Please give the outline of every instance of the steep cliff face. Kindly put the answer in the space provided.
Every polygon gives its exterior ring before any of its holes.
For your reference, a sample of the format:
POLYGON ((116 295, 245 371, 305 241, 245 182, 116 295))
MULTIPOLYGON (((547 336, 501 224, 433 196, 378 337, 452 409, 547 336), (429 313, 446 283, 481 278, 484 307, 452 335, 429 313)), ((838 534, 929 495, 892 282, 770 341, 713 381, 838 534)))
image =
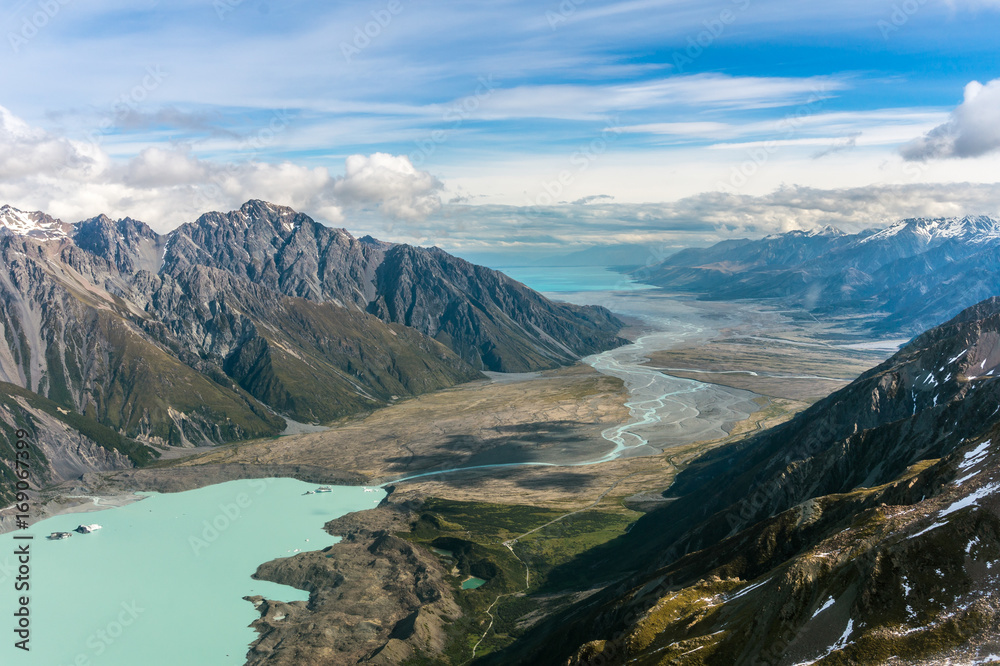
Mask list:
POLYGON ((991 298, 916 339, 889 360, 788 423, 734 446, 707 454, 682 473, 665 495, 677 498, 665 508, 645 516, 616 544, 579 561, 621 581, 540 627, 503 656, 503 663, 647 663, 714 664, 885 663, 895 654, 904 664, 987 657, 1000 643, 1000 598, 996 593, 1000 567, 1000 449, 994 443, 1000 435, 1000 300, 991 298))
POLYGON ((324 226, 289 208, 251 200, 238 211, 227 213, 207 213, 194 222, 183 225, 170 234, 164 261, 164 272, 170 276, 195 264, 218 268, 285 295, 299 297, 318 302, 330 301, 343 306, 354 305, 363 309, 374 296, 373 275, 388 245, 377 241, 368 242, 357 240, 345 231, 324 226))
POLYGON ((75 224, 74 242, 80 248, 105 259, 116 267, 119 272, 126 274, 132 274, 142 270, 152 273, 158 272, 161 266, 167 238, 156 233, 147 225, 139 221, 128 218, 115 221, 103 215, 75 224))
POLYGON ((376 274, 377 299, 368 306, 369 311, 388 321, 398 322, 414 328, 446 344, 473 366, 501 372, 522 372, 565 364, 585 355, 623 343, 615 334, 621 325, 605 308, 575 306, 554 303, 501 273, 458 259, 436 248, 428 250, 406 246, 395 246, 388 250, 376 274))
POLYGON ((447 348, 408 328, 389 325, 357 309, 286 296, 221 270, 195 265, 163 277, 148 276, 132 297, 155 317, 147 330, 164 344, 190 353, 189 364, 210 376, 226 375, 258 400, 298 420, 320 422, 390 403, 393 399, 434 390, 477 378, 478 374, 447 348))
POLYGON ((7 344, 0 351, 0 379, 30 390, 131 437, 154 444, 197 445, 271 434, 283 428, 283 421, 244 394, 236 393, 208 378, 150 339, 141 328, 147 316, 139 306, 120 297, 129 290, 129 276, 119 273, 113 265, 62 240, 56 245, 22 238, 0 239, 0 250, 5 270, 0 271, 0 321, 7 344))
POLYGON ((387 322, 406 325, 441 342, 477 369, 515 372, 550 368, 625 342, 615 335, 623 325, 602 307, 582 307, 552 302, 500 273, 463 261, 435 248, 428 249, 384 243, 370 238, 356 239, 342 229, 330 229, 291 209, 253 200, 231 214, 209 213, 170 234, 162 272, 171 276, 197 265, 219 268, 285 295, 300 297, 313 302, 357 307, 387 322))

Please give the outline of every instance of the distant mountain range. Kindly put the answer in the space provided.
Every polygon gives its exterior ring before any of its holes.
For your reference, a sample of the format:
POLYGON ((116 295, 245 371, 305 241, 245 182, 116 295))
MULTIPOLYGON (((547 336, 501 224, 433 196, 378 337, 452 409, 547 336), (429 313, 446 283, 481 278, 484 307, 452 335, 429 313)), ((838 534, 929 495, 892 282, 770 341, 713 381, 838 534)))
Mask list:
POLYGON ((684 250, 653 266, 633 271, 634 278, 674 291, 700 294, 703 299, 777 299, 809 309, 816 314, 846 314, 879 315, 872 327, 877 333, 913 335, 944 321, 970 305, 1000 293, 1000 223, 992 218, 978 217, 903 220, 883 230, 848 235, 832 228, 809 232, 792 232, 756 240, 731 240, 706 248, 684 250))
MULTIPOLYGON (((734 445, 708 452, 685 469, 664 495, 674 500, 639 519, 626 534, 561 566, 576 575, 589 570, 594 584, 605 586, 537 625, 510 648, 475 662, 486 664, 742 664, 989 663, 1000 653, 1000 322, 1000 299, 993 298, 970 308, 946 324, 922 334, 887 361, 789 421, 734 445)), ((832 234, 816 243, 843 243, 832 234)))
MULTIPOLYGON (((9 479, 16 428, 29 427, 38 461, 35 483, 75 477, 84 471, 143 464, 157 457, 157 445, 203 445, 278 434, 286 428, 286 419, 319 423, 389 404, 395 400, 478 378, 481 370, 520 372, 551 368, 626 342, 616 335, 623 324, 603 308, 554 303, 496 271, 476 266, 441 251, 353 237, 343 229, 328 228, 295 211, 261 201, 250 201, 236 212, 207 214, 162 236, 138 220, 99 217, 68 225, 40 212, 27 213, 5 205, 0 211, 0 317, 5 343, 0 345, 0 403, 0 474, 9 479)), ((1 499, 13 484, 2 484, 1 499)))

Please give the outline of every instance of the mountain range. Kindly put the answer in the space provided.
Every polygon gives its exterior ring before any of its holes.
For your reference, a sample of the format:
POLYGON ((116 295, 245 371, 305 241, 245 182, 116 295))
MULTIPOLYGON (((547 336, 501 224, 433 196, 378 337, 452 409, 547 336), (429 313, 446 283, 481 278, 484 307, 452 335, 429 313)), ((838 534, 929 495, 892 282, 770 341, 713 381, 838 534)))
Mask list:
POLYGON ((795 231, 758 240, 727 240, 711 247, 684 250, 651 267, 634 270, 633 275, 643 281, 676 292, 694 293, 709 300, 770 299, 805 308, 817 315, 856 315, 866 317, 869 330, 881 334, 914 335, 945 321, 963 309, 1000 292, 1000 222, 988 217, 971 216, 961 218, 905 219, 884 229, 847 234, 831 227, 807 232, 795 231))
POLYGON ((732 664, 989 663, 1000 654, 1000 454, 1000 299, 993 298, 969 308, 950 321, 917 337, 891 358, 787 422, 741 442, 709 452, 684 469, 663 495, 672 501, 639 519, 625 535, 564 565, 569 571, 591 571, 595 581, 615 581, 538 625, 505 652, 483 658, 480 663, 653 664, 732 664))
POLYGON ((520 372, 551 368, 626 342, 616 335, 623 325, 605 309, 552 302, 502 274, 461 260, 437 249, 387 243, 325 226, 292 209, 252 200, 235 212, 206 214, 162 236, 140 221, 100 216, 70 225, 42 213, 0 207, 0 320, 5 344, 0 345, 0 382, 4 382, 4 411, 0 411, 0 474, 9 479, 16 428, 27 427, 33 434, 34 482, 39 485, 96 470, 144 464, 158 457, 157 447, 205 445, 279 434, 293 421, 321 423, 386 405, 399 399, 478 378, 482 370, 520 372))

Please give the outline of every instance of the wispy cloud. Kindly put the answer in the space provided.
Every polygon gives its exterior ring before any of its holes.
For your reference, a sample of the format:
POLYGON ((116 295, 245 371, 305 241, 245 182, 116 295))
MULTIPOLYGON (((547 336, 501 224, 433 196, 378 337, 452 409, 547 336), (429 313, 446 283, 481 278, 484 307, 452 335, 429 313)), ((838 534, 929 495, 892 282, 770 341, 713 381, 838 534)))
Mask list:
POLYGON ((116 116, 116 129, 129 132, 161 129, 176 130, 235 138, 240 136, 236 129, 224 123, 222 114, 216 110, 184 111, 170 104, 153 110, 142 110, 135 108, 126 108, 116 116))
POLYGON ((627 126, 622 128, 626 133, 645 134, 689 140, 722 141, 748 138, 758 139, 785 134, 793 119, 797 133, 825 137, 849 134, 866 134, 876 143, 899 143, 916 134, 940 123, 948 116, 945 112, 916 108, 887 108, 870 111, 842 112, 819 112, 739 123, 710 121, 657 123, 627 126))
MULTIPOLYGON (((231 207, 254 195, 288 203, 332 222, 372 224, 389 217, 395 234, 432 240, 445 230, 472 229, 497 242, 505 241, 443 199, 513 205, 501 211, 476 206, 502 230, 502 221, 568 171, 571 182, 557 198, 580 202, 590 219, 620 220, 611 233, 647 235, 646 220, 681 215, 656 204, 633 210, 616 206, 714 196, 717 184, 767 146, 767 159, 744 191, 761 197, 781 184, 846 188, 886 181, 930 183, 989 178, 995 144, 994 82, 956 110, 954 96, 970 78, 993 79, 1000 0, 924 2, 887 41, 877 26, 900 3, 853 0, 829 4, 775 0, 573 0, 440 3, 407 0, 359 53, 346 60, 341 45, 351 42, 386 4, 236 1, 221 17, 207 0, 144 3, 96 0, 68 3, 21 49, 0 52, 0 114, 0 197, 68 217, 99 212, 136 214, 164 229, 209 207, 231 207), (586 154, 611 123, 619 134, 592 160, 586 154), (696 44, 699 57, 679 71, 673 57, 696 44), (917 175, 901 174, 900 145, 919 139, 905 150, 917 175), (151 68, 165 75, 155 88, 141 85, 151 68), (496 84, 490 95, 477 96, 483 78, 496 84), (566 20, 553 27, 546 13, 564 11, 566 20), (274 133, 271 120, 278 114, 289 119, 274 133), (718 29, 726 10, 735 14, 718 29)), ((18 31, 36 3, 16 3, 1 17, 5 33, 18 31)), ((570 235, 537 227, 530 237, 569 242, 570 235)))

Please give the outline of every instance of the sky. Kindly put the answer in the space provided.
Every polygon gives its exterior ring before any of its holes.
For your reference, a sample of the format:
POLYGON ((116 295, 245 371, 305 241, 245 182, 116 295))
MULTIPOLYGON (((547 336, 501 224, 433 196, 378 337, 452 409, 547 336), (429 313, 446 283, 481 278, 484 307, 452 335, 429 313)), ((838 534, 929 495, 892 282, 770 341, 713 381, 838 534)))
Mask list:
POLYGON ((20 0, 0 3, 0 202, 74 221, 101 214, 141 219, 163 232, 211 210, 231 210, 252 197, 283 204, 360 235, 441 247, 460 253, 498 252, 529 256, 618 243, 640 243, 661 249, 833 224, 850 232, 913 216, 1000 215, 1000 0, 844 0, 833 4, 793 0, 565 0, 473 2, 401 0, 345 3, 249 0, 20 0))

